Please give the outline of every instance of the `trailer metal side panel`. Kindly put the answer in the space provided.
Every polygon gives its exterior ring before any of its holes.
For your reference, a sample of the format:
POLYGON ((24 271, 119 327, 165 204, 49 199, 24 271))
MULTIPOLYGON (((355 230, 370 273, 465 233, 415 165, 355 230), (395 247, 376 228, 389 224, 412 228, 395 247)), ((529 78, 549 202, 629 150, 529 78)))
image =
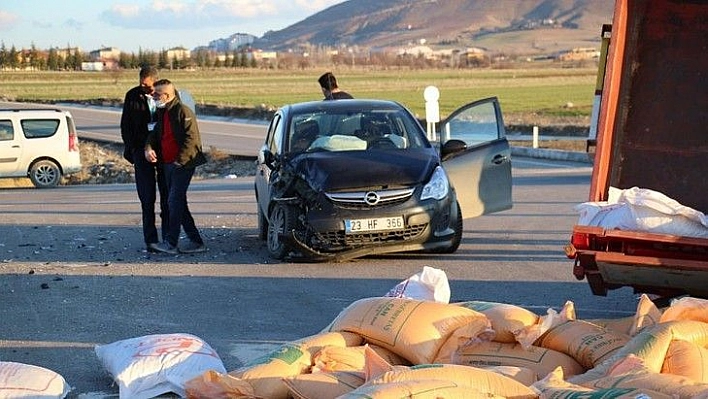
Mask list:
POLYGON ((618 0, 616 7, 611 39, 607 77, 603 91, 603 101, 598 129, 597 171, 593 177, 591 201, 606 201, 609 186, 625 189, 636 186, 661 192, 685 205, 708 214, 708 93, 708 1, 648 0, 618 0))
MULTIPOLYGON (((590 190, 589 201, 607 201, 610 187, 628 189, 636 186, 660 192, 684 205, 708 214, 708 0, 616 0, 610 40, 607 56, 597 129, 597 144, 590 190)), ((579 279, 586 278, 595 295, 607 295, 608 290, 629 286, 636 291, 671 296, 686 294, 708 297, 708 239, 652 234, 643 232, 611 230, 589 226, 574 226, 571 242, 566 248, 566 254, 575 260, 573 274, 579 279)))

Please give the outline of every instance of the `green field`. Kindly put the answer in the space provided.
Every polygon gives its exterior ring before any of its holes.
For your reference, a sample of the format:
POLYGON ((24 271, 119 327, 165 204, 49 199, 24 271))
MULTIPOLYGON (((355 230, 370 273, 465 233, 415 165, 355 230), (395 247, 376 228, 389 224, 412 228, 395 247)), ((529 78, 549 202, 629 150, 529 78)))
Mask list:
MULTIPOLYGON (((462 104, 484 97, 498 96, 505 115, 537 115, 541 118, 574 117, 589 118, 593 100, 597 68, 475 69, 404 70, 395 68, 372 70, 361 68, 341 68, 332 70, 338 78, 341 88, 358 98, 392 99, 401 102, 422 118, 425 112, 423 92, 428 85, 436 85, 440 91, 440 115, 445 116, 462 104)), ((292 102, 322 99, 316 77, 327 70, 310 68, 302 70, 229 69, 204 71, 162 70, 161 77, 172 79, 178 88, 188 90, 199 104, 250 108, 263 105, 273 107, 292 102)), ((138 70, 111 72, 0 72, 0 98, 21 101, 45 101, 122 100, 126 91, 138 83, 138 70)))

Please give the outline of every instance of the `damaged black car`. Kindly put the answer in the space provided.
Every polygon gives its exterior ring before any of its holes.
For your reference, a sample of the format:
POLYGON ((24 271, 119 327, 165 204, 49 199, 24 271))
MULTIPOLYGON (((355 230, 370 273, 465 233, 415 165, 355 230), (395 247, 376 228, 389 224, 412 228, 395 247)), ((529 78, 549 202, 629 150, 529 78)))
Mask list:
POLYGON ((258 155, 255 189, 257 204, 259 237, 266 241, 269 254, 276 259, 319 261, 341 261, 363 256, 397 252, 420 251, 436 253, 451 253, 457 250, 463 237, 463 219, 511 208, 511 157, 497 98, 490 98, 468 104, 452 114, 436 128, 425 129, 409 110, 397 102, 378 100, 346 100, 306 102, 281 107, 270 122, 265 142, 258 155))

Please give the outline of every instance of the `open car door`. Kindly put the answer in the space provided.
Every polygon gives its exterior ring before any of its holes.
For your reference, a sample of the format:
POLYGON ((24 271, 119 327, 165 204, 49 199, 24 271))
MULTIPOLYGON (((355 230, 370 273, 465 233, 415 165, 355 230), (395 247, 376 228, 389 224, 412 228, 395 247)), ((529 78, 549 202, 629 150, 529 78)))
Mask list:
POLYGON ((500 107, 496 96, 467 104, 455 111, 440 124, 440 140, 443 165, 456 191, 463 218, 469 218, 512 208, 511 151, 506 136, 500 107))

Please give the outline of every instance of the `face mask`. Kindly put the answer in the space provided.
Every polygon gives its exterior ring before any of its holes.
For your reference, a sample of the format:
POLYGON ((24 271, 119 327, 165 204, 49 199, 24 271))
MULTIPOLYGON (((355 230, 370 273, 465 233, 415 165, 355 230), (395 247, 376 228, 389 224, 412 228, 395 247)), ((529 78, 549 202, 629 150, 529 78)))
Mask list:
POLYGON ((172 100, 168 100, 167 101, 166 96, 154 96, 153 99, 154 97, 155 104, 157 108, 165 108, 169 102, 172 100))

